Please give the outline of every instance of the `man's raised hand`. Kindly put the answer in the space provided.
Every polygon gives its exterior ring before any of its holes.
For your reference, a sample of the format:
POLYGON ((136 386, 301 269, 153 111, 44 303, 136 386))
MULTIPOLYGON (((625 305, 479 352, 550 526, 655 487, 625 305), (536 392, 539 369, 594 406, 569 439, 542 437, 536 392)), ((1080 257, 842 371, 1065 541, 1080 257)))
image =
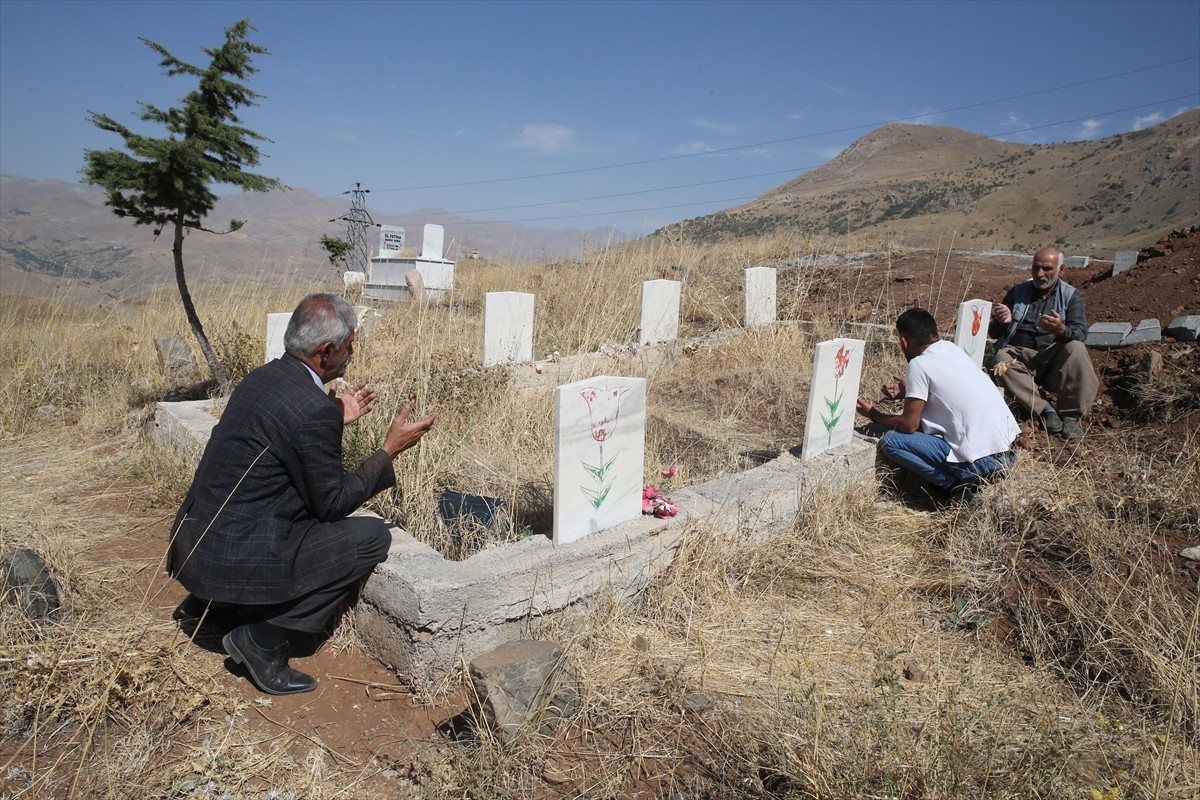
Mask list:
POLYGON ((342 408, 344 424, 351 424, 367 414, 373 409, 376 398, 376 392, 367 386, 365 381, 359 381, 354 384, 350 384, 338 378, 335 386, 331 388, 329 394, 342 408), (335 395, 340 385, 344 390, 340 396, 335 395))
POLYGON ((408 417, 411 412, 410 404, 405 404, 392 420, 381 448, 393 459, 400 453, 416 444, 433 425, 436 420, 436 415, 428 415, 414 422, 408 422, 408 417))

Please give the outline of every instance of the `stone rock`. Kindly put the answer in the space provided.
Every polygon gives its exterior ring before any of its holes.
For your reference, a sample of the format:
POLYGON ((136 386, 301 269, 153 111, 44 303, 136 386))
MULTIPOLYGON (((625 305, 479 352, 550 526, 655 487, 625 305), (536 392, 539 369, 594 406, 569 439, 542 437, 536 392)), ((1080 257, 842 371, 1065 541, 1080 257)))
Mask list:
POLYGON ((926 678, 926 670, 923 664, 917 658, 912 658, 906 661, 904 668, 904 675, 907 680, 918 682, 924 682, 926 678))
POLYGON ((371 335, 378 327, 382 318, 382 314, 376 309, 366 306, 354 306, 357 318, 356 333, 356 340, 359 341, 371 335))
POLYGON ((1132 324, 1125 322, 1118 323, 1110 322, 1096 322, 1089 327, 1086 342, 1086 346, 1097 349, 1107 349, 1121 346, 1124 339, 1132 330, 1132 324))
POLYGON ((426 297, 424 281, 423 277, 419 271, 415 269, 410 269, 405 274, 405 284, 411 298, 416 301, 420 302, 424 302, 426 297))
POLYGON ((0 597, 15 602, 30 619, 39 620, 55 616, 61 606, 57 589, 45 561, 34 551, 27 548, 6 552, 0 558, 0 597))
POLYGON ((680 703, 680 708, 685 711, 689 711, 695 713, 701 712, 711 707, 712 703, 710 699, 704 695, 699 693, 694 692, 686 695, 680 703))
POLYGON ((155 338, 154 342, 157 354, 159 367, 164 376, 177 388, 202 381, 204 376, 192 352, 184 340, 177 336, 155 338))
POLYGON ((360 286, 366 282, 366 276, 365 272, 359 271, 347 271, 343 273, 344 287, 348 289, 353 286, 360 286))
POLYGON ((1171 337, 1180 342, 1188 342, 1200 339, 1200 313, 1175 317, 1164 331, 1165 335, 1171 337))
POLYGON ((1200 545, 1186 548, 1179 553, 1180 556, 1188 560, 1195 561, 1200 561, 1200 545))
POLYGON ((1161 325, 1157 319, 1144 319, 1120 342, 1122 347, 1136 344, 1156 342, 1161 342, 1161 325))
POLYGON ((478 706, 476 710, 479 720, 490 728, 502 743, 510 743, 523 729, 545 732, 559 719, 574 716, 581 706, 576 687, 577 681, 560 645, 546 641, 522 640, 502 645, 472 660, 469 669, 478 706))

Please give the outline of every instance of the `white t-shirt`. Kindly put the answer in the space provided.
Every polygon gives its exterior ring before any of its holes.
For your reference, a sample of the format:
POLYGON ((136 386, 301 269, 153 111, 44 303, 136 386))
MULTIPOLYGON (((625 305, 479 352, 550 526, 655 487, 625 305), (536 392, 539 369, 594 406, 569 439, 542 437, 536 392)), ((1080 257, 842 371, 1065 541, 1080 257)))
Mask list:
POLYGON ((906 379, 906 397, 925 401, 920 425, 922 432, 942 436, 952 450, 946 460, 957 463, 969 463, 983 457, 1007 451, 1021 430, 998 389, 978 366, 958 346, 946 341, 937 341, 908 363, 906 379))

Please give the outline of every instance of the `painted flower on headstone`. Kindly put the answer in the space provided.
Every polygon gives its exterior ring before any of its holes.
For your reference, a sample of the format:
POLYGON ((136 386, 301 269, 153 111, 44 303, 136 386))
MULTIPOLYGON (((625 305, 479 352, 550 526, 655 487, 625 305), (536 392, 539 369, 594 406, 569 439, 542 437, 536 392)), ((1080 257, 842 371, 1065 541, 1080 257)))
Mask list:
POLYGON ((972 337, 977 336, 981 327, 982 319, 982 306, 976 304, 971 307, 972 314, 973 316, 971 328, 971 333, 972 337))
POLYGON ((843 397, 843 393, 839 391, 838 384, 849 366, 852 349, 843 345, 839 345, 834 362, 835 392, 832 400, 828 397, 823 398, 825 404, 828 411, 828 415, 821 413, 822 422, 828 433, 827 445, 831 444, 832 433, 842 418, 841 404, 843 397))
POLYGON ((598 509, 605 501, 613 485, 608 475, 616 460, 616 455, 606 461, 604 457, 604 442, 612 436, 619 419, 620 409, 620 398, 629 391, 628 387, 589 388, 580 391, 580 395, 588 405, 591 437, 599 443, 599 460, 595 465, 581 462, 582 467, 592 478, 597 487, 581 487, 582 492, 587 496, 593 507, 598 509))

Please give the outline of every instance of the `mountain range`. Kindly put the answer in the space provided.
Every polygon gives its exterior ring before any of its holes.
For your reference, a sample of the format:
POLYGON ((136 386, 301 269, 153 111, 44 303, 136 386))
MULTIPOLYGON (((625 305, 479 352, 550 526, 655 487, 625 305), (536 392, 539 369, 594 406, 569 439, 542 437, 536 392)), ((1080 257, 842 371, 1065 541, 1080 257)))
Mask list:
MULTIPOLYGON (((1026 249, 1054 242, 1078 254, 1108 255, 1113 249, 1137 249, 1171 231, 1200 223, 1200 110, 1193 110, 1149 128, 1096 140, 1053 144, 1016 144, 949 127, 889 124, 864 135, 827 164, 768 190, 745 205, 668 226, 654 233, 704 242, 761 235, 782 231, 816 236, 890 239, 912 247, 954 246, 960 249, 1026 249)), ((0 293, 42 296, 68 285, 97 296, 126 297, 174 281, 169 236, 153 238, 150 230, 113 216, 98 187, 6 175, 0 176, 0 293)), ((323 234, 345 236, 345 223, 332 223, 350 211, 350 198, 322 198, 303 188, 223 196, 208 219, 215 227, 234 217, 248 222, 240 231, 221 236, 198 233, 186 252, 188 283, 335 277, 319 243, 323 234)), ((623 244, 628 238, 614 230, 558 230, 466 220, 439 209, 421 209, 398 216, 371 215, 375 223, 405 227, 409 247, 418 247, 423 224, 433 221, 446 225, 446 257, 458 260, 477 258, 513 263, 579 258, 584 250, 623 244)), ((377 232, 370 230, 367 243, 377 244, 377 232)))

